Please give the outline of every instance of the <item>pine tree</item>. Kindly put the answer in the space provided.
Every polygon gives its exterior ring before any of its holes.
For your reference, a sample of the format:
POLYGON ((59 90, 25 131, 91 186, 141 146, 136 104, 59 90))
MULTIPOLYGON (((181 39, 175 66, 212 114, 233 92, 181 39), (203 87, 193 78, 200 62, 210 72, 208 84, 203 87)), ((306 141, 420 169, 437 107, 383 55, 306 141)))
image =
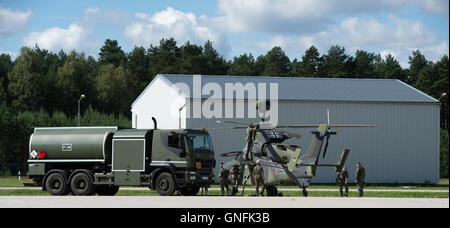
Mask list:
POLYGON ((320 66, 322 64, 322 60, 319 53, 318 49, 314 46, 311 46, 310 48, 305 51, 305 55, 303 57, 302 55, 302 60, 300 63, 300 75, 304 77, 317 77, 320 66))
POLYGON ((99 54, 99 62, 102 64, 112 64, 117 67, 122 64, 126 62, 126 57, 120 46, 118 44, 117 40, 113 40, 107 39, 104 44, 101 48, 99 54))
POLYGON ((268 76, 288 76, 288 75, 290 71, 290 61, 283 50, 281 49, 282 48, 277 46, 272 49, 266 54, 266 63, 264 69, 263 75, 268 76))

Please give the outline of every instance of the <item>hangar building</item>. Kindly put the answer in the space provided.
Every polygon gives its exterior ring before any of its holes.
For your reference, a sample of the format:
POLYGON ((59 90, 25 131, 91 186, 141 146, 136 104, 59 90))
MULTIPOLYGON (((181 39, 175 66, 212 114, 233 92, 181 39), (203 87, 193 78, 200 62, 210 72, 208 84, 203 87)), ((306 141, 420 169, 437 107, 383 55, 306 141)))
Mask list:
MULTIPOLYGON (((348 128, 338 129, 338 135, 331 137, 326 159, 320 159, 319 163, 335 163, 342 150, 347 148, 351 151, 346 163, 349 169, 350 181, 354 182, 356 162, 361 162, 366 169, 366 183, 439 183, 439 133, 440 105, 439 101, 408 85, 399 80, 389 79, 355 79, 243 76, 183 75, 160 74, 156 76, 131 106, 133 128, 144 129, 153 127, 152 116, 157 119, 158 128, 167 129, 190 128, 199 129, 204 125, 211 135, 218 163, 229 160, 219 155, 223 153, 233 151, 242 151, 245 146, 245 129, 211 129, 236 126, 232 124, 217 123, 218 120, 227 120, 247 123, 259 121, 254 109, 256 100, 255 95, 251 90, 256 88, 258 97, 276 98, 271 111, 277 111, 277 125, 302 124, 312 124, 326 121, 326 110, 330 109, 330 122, 337 124, 375 124, 377 128, 348 128), (234 88, 250 89, 243 94, 235 93, 227 94, 230 85, 234 88), (216 110, 215 114, 199 112, 195 102, 202 104, 203 109, 216 110), (244 116, 238 114, 238 105, 245 108, 244 116), (216 101, 222 101, 222 105, 210 104, 216 101)), ((307 150, 312 138, 311 129, 289 129, 302 135, 302 139, 289 138, 288 143, 300 145, 304 154, 307 150)), ((336 175, 332 167, 320 167, 312 183, 334 183, 336 175)))

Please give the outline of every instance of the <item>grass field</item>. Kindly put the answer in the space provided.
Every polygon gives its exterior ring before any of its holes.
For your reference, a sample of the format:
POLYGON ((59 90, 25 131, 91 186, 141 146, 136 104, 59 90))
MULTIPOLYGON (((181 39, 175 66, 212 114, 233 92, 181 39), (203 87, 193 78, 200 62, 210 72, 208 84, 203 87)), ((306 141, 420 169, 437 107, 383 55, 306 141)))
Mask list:
MULTIPOLYGON (((400 189, 423 190, 449 190, 449 179, 440 179, 440 183, 436 185, 414 184, 368 184, 366 189, 400 189)), ((28 179, 22 176, 20 182, 17 177, 0 177, 0 187, 22 187, 24 183, 32 183, 32 180, 28 179)), ((337 188, 337 184, 313 184, 308 188, 315 189, 333 189, 337 188)), ((282 186, 278 188, 294 189, 298 189, 298 186, 290 185, 282 186)), ((351 189, 357 189, 357 186, 351 183, 349 187, 351 189)), ((211 188, 220 188, 220 185, 212 185, 211 188)))
MULTIPOLYGON (((449 198, 449 192, 401 192, 379 191, 365 191, 365 197, 375 197, 398 198, 449 198)), ((439 184, 435 185, 401 185, 403 184, 368 185, 367 189, 378 190, 376 189, 384 190, 388 189, 397 190, 405 189, 410 190, 449 190, 449 179, 441 179, 439 184)), ((0 196, 10 196, 14 195, 19 196, 29 195, 36 196, 44 196, 49 195, 48 192, 32 189, 0 189, 0 196)), ((24 183, 30 183, 33 181, 23 178, 19 181, 17 177, 0 177, 0 187, 22 187, 24 183)), ((120 190, 116 195, 125 196, 158 196, 157 191, 147 190, 130 190, 120 190)), ((309 197, 339 197, 339 191, 309 191, 309 197)), ((317 184, 310 187, 312 189, 337 189, 337 186, 333 184, 317 184)), ((283 196, 287 196, 302 197, 302 191, 280 191, 283 192, 283 196)), ((245 192, 244 196, 250 196, 254 194, 253 187, 248 187, 245 192)), ((298 189, 298 186, 279 186, 279 189, 298 189)), ((221 193, 216 190, 210 190, 208 195, 218 195, 221 193)), ((358 193, 356 192, 350 192, 349 197, 356 197, 358 193)), ((220 185, 212 185, 211 188, 220 188, 220 185)), ((350 189, 356 189, 357 187, 351 184, 350 189)))
MULTIPOLYGON (((395 198, 449 198, 449 192, 440 192, 365 192, 365 197, 372 197, 395 198)), ((49 196, 49 193, 38 190, 21 189, 5 190, 0 189, 0 196, 49 196)), ((158 192, 151 190, 121 190, 115 195, 122 196, 158 196, 158 192)), ((339 193, 330 191, 309 191, 309 197, 339 197, 339 193)), ((285 191, 282 196, 289 197, 303 197, 301 191, 285 191)), ((220 195, 220 191, 211 191, 211 189, 208 193, 209 196, 216 196, 220 195)), ((254 191, 245 191, 244 196, 254 196, 254 191)), ((356 197, 358 193, 356 192, 350 192, 348 197, 356 197)))

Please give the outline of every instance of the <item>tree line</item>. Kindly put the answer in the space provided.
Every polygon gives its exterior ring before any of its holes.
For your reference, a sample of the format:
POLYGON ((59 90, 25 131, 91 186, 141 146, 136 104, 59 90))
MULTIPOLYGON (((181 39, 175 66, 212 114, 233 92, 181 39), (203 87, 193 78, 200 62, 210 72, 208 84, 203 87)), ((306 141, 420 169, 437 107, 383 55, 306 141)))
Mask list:
MULTIPOLYGON (((315 45, 308 48, 300 59, 294 58, 292 62, 281 47, 274 47, 265 54, 255 57, 250 53, 245 53, 227 60, 214 49, 212 42, 208 41, 202 46, 188 42, 179 46, 174 38, 160 40, 159 45, 152 45, 148 47, 136 46, 128 53, 124 52, 116 40, 107 39, 99 50, 98 59, 75 50, 68 52, 60 51, 56 53, 37 47, 22 47, 18 56, 13 60, 9 54, 0 54, 0 160, 4 168, 7 161, 17 159, 26 160, 28 140, 34 126, 76 126, 77 101, 82 93, 87 96, 81 103, 83 114, 81 121, 82 125, 118 125, 130 128, 130 105, 157 74, 191 74, 216 75, 320 77, 329 78, 362 78, 399 79, 437 99, 445 92, 448 94, 448 76, 449 60, 447 55, 435 62, 427 60, 420 50, 413 51, 409 57, 409 68, 403 68, 393 55, 389 54, 383 58, 380 54, 359 50, 352 56, 346 53, 345 47, 333 45, 326 53, 320 54, 315 45)), ((442 118, 441 125, 444 130, 441 137, 447 137, 447 171, 448 167, 448 103, 444 102, 441 114, 442 118)))

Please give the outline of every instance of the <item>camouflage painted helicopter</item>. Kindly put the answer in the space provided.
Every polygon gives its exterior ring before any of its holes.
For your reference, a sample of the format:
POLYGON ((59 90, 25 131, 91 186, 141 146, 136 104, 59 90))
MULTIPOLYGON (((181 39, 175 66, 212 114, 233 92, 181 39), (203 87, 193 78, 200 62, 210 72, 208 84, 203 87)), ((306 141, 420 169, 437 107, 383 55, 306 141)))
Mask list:
POLYGON ((230 152, 222 154, 223 157, 234 157, 234 159, 224 164, 225 168, 232 169, 236 177, 234 181, 231 193, 235 196, 238 191, 239 185, 243 185, 241 193, 242 195, 249 180, 254 184, 252 172, 257 160, 259 160, 263 168, 265 176, 264 182, 268 196, 278 196, 277 186, 283 183, 291 183, 293 182, 303 189, 303 195, 306 197, 308 193, 306 189, 310 184, 311 179, 316 175, 317 168, 321 166, 335 167, 335 171, 339 172, 342 168, 350 151, 349 149, 344 149, 336 164, 318 164, 321 151, 324 159, 327 150, 330 136, 338 133, 330 129, 333 127, 339 128, 350 127, 376 127, 372 125, 367 125, 331 124, 329 117, 329 110, 327 110, 327 122, 318 124, 309 124, 278 126, 273 126, 269 123, 264 121, 265 114, 270 108, 270 101, 258 101, 257 108, 262 122, 255 124, 250 124, 231 121, 222 122, 245 126, 240 126, 232 127, 232 129, 247 128, 247 134, 251 133, 251 138, 248 142, 249 149, 245 148, 241 151, 230 152), (300 146, 283 143, 286 140, 293 137, 301 138, 301 135, 281 129, 279 128, 317 128, 311 132, 314 136, 306 154, 301 156, 302 149, 300 146), (322 153, 322 147, 325 140, 325 146, 322 153))

